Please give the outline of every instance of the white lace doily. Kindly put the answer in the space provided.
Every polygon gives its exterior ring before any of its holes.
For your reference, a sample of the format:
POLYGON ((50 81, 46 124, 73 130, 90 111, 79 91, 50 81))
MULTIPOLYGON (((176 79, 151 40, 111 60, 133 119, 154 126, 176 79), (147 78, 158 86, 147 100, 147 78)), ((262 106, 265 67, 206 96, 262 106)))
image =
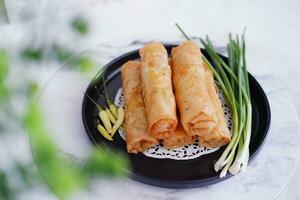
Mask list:
MULTIPOLYGON (((185 160, 197 158, 197 157, 217 151, 220 148, 208 148, 199 146, 199 144, 197 140, 195 143, 178 148, 172 149, 168 149, 164 148, 162 144, 159 144, 150 148, 143 152, 146 156, 160 159, 167 158, 177 160, 185 160)), ((219 91, 219 95, 224 111, 225 119, 227 120, 227 124, 230 130, 231 130, 232 122, 232 117, 230 111, 230 110, 226 104, 225 100, 221 91, 220 89, 219 91)), ((114 102, 116 105, 124 107, 124 99, 123 92, 122 88, 119 88, 115 97, 115 101, 114 102)), ((126 142, 126 132, 123 130, 119 129, 119 134, 126 142)))

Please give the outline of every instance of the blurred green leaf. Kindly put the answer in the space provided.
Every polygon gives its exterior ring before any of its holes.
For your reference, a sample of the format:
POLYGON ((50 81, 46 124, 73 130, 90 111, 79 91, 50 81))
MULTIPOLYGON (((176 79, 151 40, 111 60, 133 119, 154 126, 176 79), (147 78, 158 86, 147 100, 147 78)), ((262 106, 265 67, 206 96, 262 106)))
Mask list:
POLYGON ((30 165, 25 165, 20 163, 16 163, 15 168, 16 173, 18 173, 22 181, 26 186, 26 187, 30 187, 32 186, 36 183, 40 181, 40 179, 38 179, 39 176, 35 170, 34 172, 34 168, 32 164, 30 165))
POLYGON ((124 154, 119 153, 110 151, 108 148, 104 148, 103 150, 95 149, 90 155, 87 161, 83 166, 82 169, 82 173, 87 177, 93 177, 103 175, 123 176, 125 175, 125 171, 128 170, 129 166, 127 158, 124 154))
POLYGON ((88 24, 86 20, 82 17, 77 17, 75 18, 74 18, 71 24, 73 29, 77 32, 83 35, 87 33, 88 31, 88 24))
POLYGON ((2 123, 0 120, 0 134, 4 132, 5 130, 5 125, 2 120, 2 123))
POLYGON ((5 84, 6 83, 0 83, 0 104, 6 101, 9 95, 9 91, 5 84))
POLYGON ((75 67, 73 68, 78 69, 82 72, 87 72, 91 70, 95 65, 95 64, 91 58, 85 55, 77 55, 71 51, 62 47, 58 46, 59 45, 54 45, 53 48, 54 53, 59 62, 68 62, 69 65, 75 67))
POLYGON ((43 53, 42 49, 38 48, 37 49, 29 47, 26 48, 21 51, 21 55, 23 59, 31 61, 41 61, 43 58, 43 53))
POLYGON ((58 61, 63 62, 64 62, 71 58, 71 57, 73 53, 70 51, 56 44, 52 46, 54 47, 52 48, 55 55, 58 60, 58 61))
POLYGON ((78 58, 77 58, 75 62, 75 65, 77 65, 80 71, 85 72, 87 72, 91 70, 95 65, 95 64, 92 59, 86 56, 82 56, 78 58))
POLYGON ((6 23, 8 22, 8 18, 6 9, 4 0, 0 0, 0 25, 2 22, 6 22, 6 23))
POLYGON ((30 98, 34 97, 37 93, 39 90, 39 86, 37 82, 33 81, 29 81, 28 83, 27 90, 27 96, 30 98))
POLYGON ((9 73, 9 59, 7 53, 2 49, 0 49, 0 103, 2 103, 6 100, 9 95, 9 91, 6 85, 6 79, 9 73))
POLYGON ((59 197, 64 198, 68 196, 73 191, 83 185, 85 181, 79 172, 63 159, 59 156, 56 149, 52 139, 46 129, 43 121, 43 117, 37 105, 38 104, 31 103, 28 107, 28 111, 26 115, 24 120, 24 124, 30 134, 32 145, 35 161, 42 174, 46 181, 53 190, 59 197))
POLYGON ((12 188, 10 187, 6 174, 2 171, 0 171, 0 199, 6 200, 10 200, 14 199, 13 194, 12 188))
POLYGON ((4 49, 0 49, 0 81, 5 79, 8 74, 9 70, 9 61, 8 56, 4 49))

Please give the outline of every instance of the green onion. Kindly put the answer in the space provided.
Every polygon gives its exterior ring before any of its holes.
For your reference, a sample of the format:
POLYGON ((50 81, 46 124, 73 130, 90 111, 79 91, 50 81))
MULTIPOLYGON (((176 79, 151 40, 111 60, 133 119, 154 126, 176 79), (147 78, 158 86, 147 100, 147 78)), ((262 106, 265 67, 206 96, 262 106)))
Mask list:
POLYGON ((175 23, 175 25, 186 39, 189 40, 191 39, 187 36, 187 35, 179 25, 178 23, 175 23))
MULTIPOLYGON (((230 142, 214 166, 214 167, 217 172, 221 170, 220 177, 225 177, 228 171, 234 175, 242 171, 245 171, 249 160, 249 146, 251 134, 252 118, 252 108, 247 69, 245 52, 246 48, 244 34, 244 32, 241 37, 237 35, 235 39, 233 39, 230 33, 229 37, 229 41, 227 45, 228 59, 228 64, 219 56, 207 35, 206 40, 201 40, 201 42, 215 66, 214 68, 205 56, 203 56, 203 60, 210 68, 214 74, 216 82, 224 94, 226 101, 230 108, 233 119, 232 138, 230 142)), ((175 24, 188 41, 189 38, 180 27, 178 24, 175 24)))
POLYGON ((245 54, 245 40, 243 34, 241 38, 237 35, 235 40, 232 39, 230 34, 228 46, 227 44, 229 65, 227 65, 217 53, 209 38, 207 36, 206 41, 201 40, 201 41, 209 55, 218 68, 218 72, 214 71, 216 77, 216 72, 221 77, 216 81, 221 85, 225 85, 225 88, 220 88, 224 91, 225 98, 230 106, 233 117, 233 130, 232 132, 233 136, 231 141, 219 159, 215 164, 215 170, 218 171, 222 169, 220 176, 225 177, 228 170, 233 175, 245 170, 248 163, 249 155, 249 146, 251 134, 252 116, 252 109, 248 79, 248 75, 245 54), (225 69, 227 73, 224 73, 225 69))

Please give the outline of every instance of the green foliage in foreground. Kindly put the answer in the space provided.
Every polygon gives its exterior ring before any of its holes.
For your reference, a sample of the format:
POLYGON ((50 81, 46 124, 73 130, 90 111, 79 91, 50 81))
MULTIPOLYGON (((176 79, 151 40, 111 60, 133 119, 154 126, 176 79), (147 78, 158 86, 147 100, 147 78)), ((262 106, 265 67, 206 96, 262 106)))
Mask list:
POLYGON ((83 35, 87 33, 89 29, 88 24, 85 19, 79 16, 75 18, 74 18, 71 25, 72 25, 73 30, 74 30, 79 33, 83 35))
POLYGON ((46 127, 43 116, 37 104, 31 101, 24 119, 24 125, 28 131, 31 139, 32 149, 36 163, 44 180, 47 182, 50 187, 59 197, 63 198, 67 197, 75 190, 87 185, 90 179, 102 175, 108 176, 110 175, 117 176, 124 175, 124 172, 128 167, 127 159, 122 155, 118 153, 109 151, 108 149, 98 150, 92 151, 90 155, 84 163, 83 165, 73 164, 68 160, 63 158, 59 155, 46 127))
MULTIPOLYGON (((50 190, 54 192, 59 198, 64 199, 70 196, 76 190, 85 189, 91 180, 100 176, 122 176, 128 168, 128 162, 125 155, 111 151, 104 147, 100 150, 95 148, 86 159, 83 163, 74 163, 69 159, 60 155, 52 138, 36 98, 39 91, 39 85, 32 80, 27 80, 25 74, 19 78, 24 78, 23 85, 27 88, 25 94, 23 90, 18 90, 7 87, 7 79, 10 74, 9 57, 5 50, 0 50, 0 107, 7 106, 12 96, 24 95, 26 100, 23 102, 26 112, 24 116, 16 116, 11 119, 18 126, 24 127, 24 132, 29 135, 34 162, 27 166, 14 160, 14 173, 18 175, 21 182, 21 187, 26 189, 45 182, 50 190), (38 173, 32 169, 35 164, 38 169, 38 173)), ((89 70, 94 66, 94 62, 90 57, 83 55, 74 55, 74 52, 68 52, 65 48, 61 48, 57 59, 61 62, 69 62, 74 69, 84 72, 89 70)), ((10 176, 12 172, 8 172, 0 170, 0 199, 13 200, 17 198, 20 189, 11 184, 10 176)), ((34 49, 27 47, 20 56, 24 60, 38 62, 42 62, 45 57, 43 49, 34 49)), ((0 121, 0 132, 2 129, 6 121, 0 121)), ((8 108, 4 112, 11 112, 8 108)), ((12 113, 0 113, 9 115, 12 113)))
POLYGON ((34 155, 35 161, 42 175, 51 188, 61 197, 65 197, 72 191, 76 188, 82 186, 83 180, 76 168, 71 167, 70 163, 64 160, 57 155, 57 151, 44 124, 42 115, 37 105, 38 104, 31 103, 28 107, 28 111, 26 115, 24 120, 24 124, 30 136, 31 140, 32 148, 34 155))
POLYGON ((13 193, 11 188, 10 188, 6 174, 2 171, 0 171, 0 199, 4 199, 9 200, 13 199, 13 193))
POLYGON ((35 61, 41 61, 43 58, 43 50, 39 48, 40 49, 36 49, 28 47, 23 50, 22 49, 21 55, 23 59, 30 61, 34 60, 35 61))
POLYGON ((8 75, 9 71, 9 61, 7 53, 2 49, 0 49, 0 103, 5 102, 3 101, 7 100, 9 93, 8 89, 6 85, 6 79, 8 75))

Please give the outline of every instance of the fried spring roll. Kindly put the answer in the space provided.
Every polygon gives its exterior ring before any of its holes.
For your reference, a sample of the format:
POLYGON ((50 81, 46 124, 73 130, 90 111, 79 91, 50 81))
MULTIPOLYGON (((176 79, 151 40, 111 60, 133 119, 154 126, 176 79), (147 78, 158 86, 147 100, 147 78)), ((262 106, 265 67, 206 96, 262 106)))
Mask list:
POLYGON ((220 99, 219 98, 216 86, 214 81, 214 77, 212 72, 206 64, 204 62, 204 64, 206 71, 207 84, 210 97, 211 101, 213 104, 216 111, 216 114, 218 119, 218 123, 216 127, 212 130, 210 134, 198 137, 201 146, 208 147, 217 147, 222 146, 228 143, 231 139, 230 132, 228 128, 224 114, 223 108, 222 108, 220 99))
POLYGON ((159 140, 169 136, 173 133, 177 125, 176 107, 175 98, 173 93, 171 75, 171 71, 170 67, 168 63, 168 55, 166 50, 162 44, 158 43, 151 43, 144 46, 140 51, 140 56, 142 61, 141 74, 143 86, 143 91, 144 99, 148 122, 148 130, 151 136, 159 140))
POLYGON ((188 134, 194 136, 196 135, 201 136, 210 134, 212 130, 216 127, 217 123, 217 119, 214 107, 210 99, 210 94, 209 96, 206 78, 205 67, 203 66, 202 55, 199 48, 194 42, 190 41, 186 41, 177 47, 172 49, 173 71, 173 83, 177 105, 179 109, 181 121, 183 127, 188 134))
POLYGON ((170 136, 163 139, 163 144, 165 148, 170 149, 176 148, 191 144, 195 142, 196 138, 196 136, 189 136, 185 131, 180 123, 179 122, 173 134, 170 136))
POLYGON ((149 135, 147 131, 148 126, 144 104, 142 96, 141 68, 140 62, 133 61, 129 61, 123 65, 121 69, 122 82, 125 101, 125 113, 126 133, 127 151, 130 153, 135 153, 141 152, 152 146, 156 145, 159 142, 149 135))

